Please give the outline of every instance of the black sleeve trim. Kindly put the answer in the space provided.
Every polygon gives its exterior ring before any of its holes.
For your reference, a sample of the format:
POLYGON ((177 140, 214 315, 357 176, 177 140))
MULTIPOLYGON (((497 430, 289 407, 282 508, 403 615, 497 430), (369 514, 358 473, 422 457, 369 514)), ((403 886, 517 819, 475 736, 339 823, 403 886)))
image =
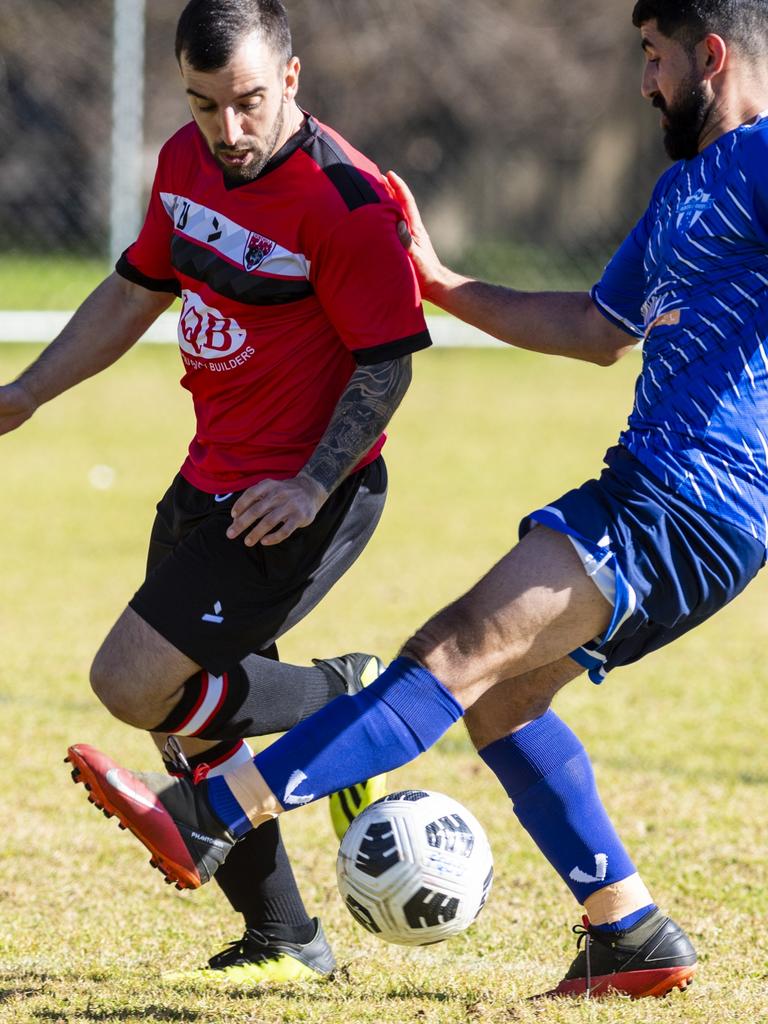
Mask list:
POLYGON ((351 160, 332 138, 319 130, 310 136, 310 141, 303 147, 306 153, 323 171, 349 209, 353 211, 363 206, 380 203, 381 199, 372 183, 373 179, 354 164, 351 160))
POLYGON ((133 283, 154 292, 172 293, 181 297, 181 289, 177 278, 165 280, 154 279, 143 274, 131 264, 123 252, 117 263, 115 269, 118 274, 133 283))
POLYGON ((428 329, 417 334, 401 339, 373 347, 352 351, 358 366, 373 365, 391 360, 426 349, 433 344, 428 329))

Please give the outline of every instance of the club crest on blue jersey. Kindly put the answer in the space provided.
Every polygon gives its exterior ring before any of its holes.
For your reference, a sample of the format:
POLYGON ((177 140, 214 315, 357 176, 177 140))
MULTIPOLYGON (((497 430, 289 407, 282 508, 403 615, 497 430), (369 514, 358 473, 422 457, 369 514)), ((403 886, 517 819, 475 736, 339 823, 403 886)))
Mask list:
POLYGON ((276 248, 276 243, 267 238, 256 233, 252 232, 249 236, 246 245, 243 261, 246 271, 250 272, 258 268, 264 261, 276 248))
POLYGON ((714 201, 711 195, 700 189, 686 198, 679 206, 676 226, 678 230, 688 230, 699 220, 703 213, 710 209, 713 205, 714 201))

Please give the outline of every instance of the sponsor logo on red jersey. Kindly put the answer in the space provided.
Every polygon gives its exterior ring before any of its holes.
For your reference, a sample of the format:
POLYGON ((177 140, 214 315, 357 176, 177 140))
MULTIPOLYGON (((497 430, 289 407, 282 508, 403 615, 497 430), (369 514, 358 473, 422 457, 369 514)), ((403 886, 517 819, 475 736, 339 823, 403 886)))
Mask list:
POLYGON ((207 305, 203 301, 196 293, 186 290, 183 294, 183 306, 179 322, 178 334, 179 344, 183 354, 199 360, 219 360, 236 355, 246 342, 247 333, 234 318, 226 317, 218 310, 207 305))

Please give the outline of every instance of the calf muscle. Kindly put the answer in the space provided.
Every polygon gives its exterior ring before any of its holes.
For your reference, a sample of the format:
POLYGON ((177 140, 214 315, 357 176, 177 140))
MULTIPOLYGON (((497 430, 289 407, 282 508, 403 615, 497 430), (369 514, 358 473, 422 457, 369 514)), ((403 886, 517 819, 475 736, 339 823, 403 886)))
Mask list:
POLYGON ((511 679, 503 680, 486 693, 467 711, 464 721, 474 746, 478 750, 520 729, 531 721, 542 716, 549 708, 556 693, 569 682, 584 673, 584 669, 568 656, 561 660, 511 679))

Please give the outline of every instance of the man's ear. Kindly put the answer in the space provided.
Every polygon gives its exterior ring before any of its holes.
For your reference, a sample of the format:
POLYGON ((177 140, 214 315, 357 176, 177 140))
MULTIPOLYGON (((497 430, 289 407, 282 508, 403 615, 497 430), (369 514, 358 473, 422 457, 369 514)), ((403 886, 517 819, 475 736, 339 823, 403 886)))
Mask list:
POLYGON ((721 73, 725 67, 728 55, 728 48, 723 38, 715 33, 710 33, 699 43, 697 49, 702 47, 703 69, 707 77, 713 77, 721 73))
POLYGON ((285 72, 284 83, 284 100, 290 102, 295 98, 298 91, 301 66, 298 57, 292 56, 288 62, 285 72))

